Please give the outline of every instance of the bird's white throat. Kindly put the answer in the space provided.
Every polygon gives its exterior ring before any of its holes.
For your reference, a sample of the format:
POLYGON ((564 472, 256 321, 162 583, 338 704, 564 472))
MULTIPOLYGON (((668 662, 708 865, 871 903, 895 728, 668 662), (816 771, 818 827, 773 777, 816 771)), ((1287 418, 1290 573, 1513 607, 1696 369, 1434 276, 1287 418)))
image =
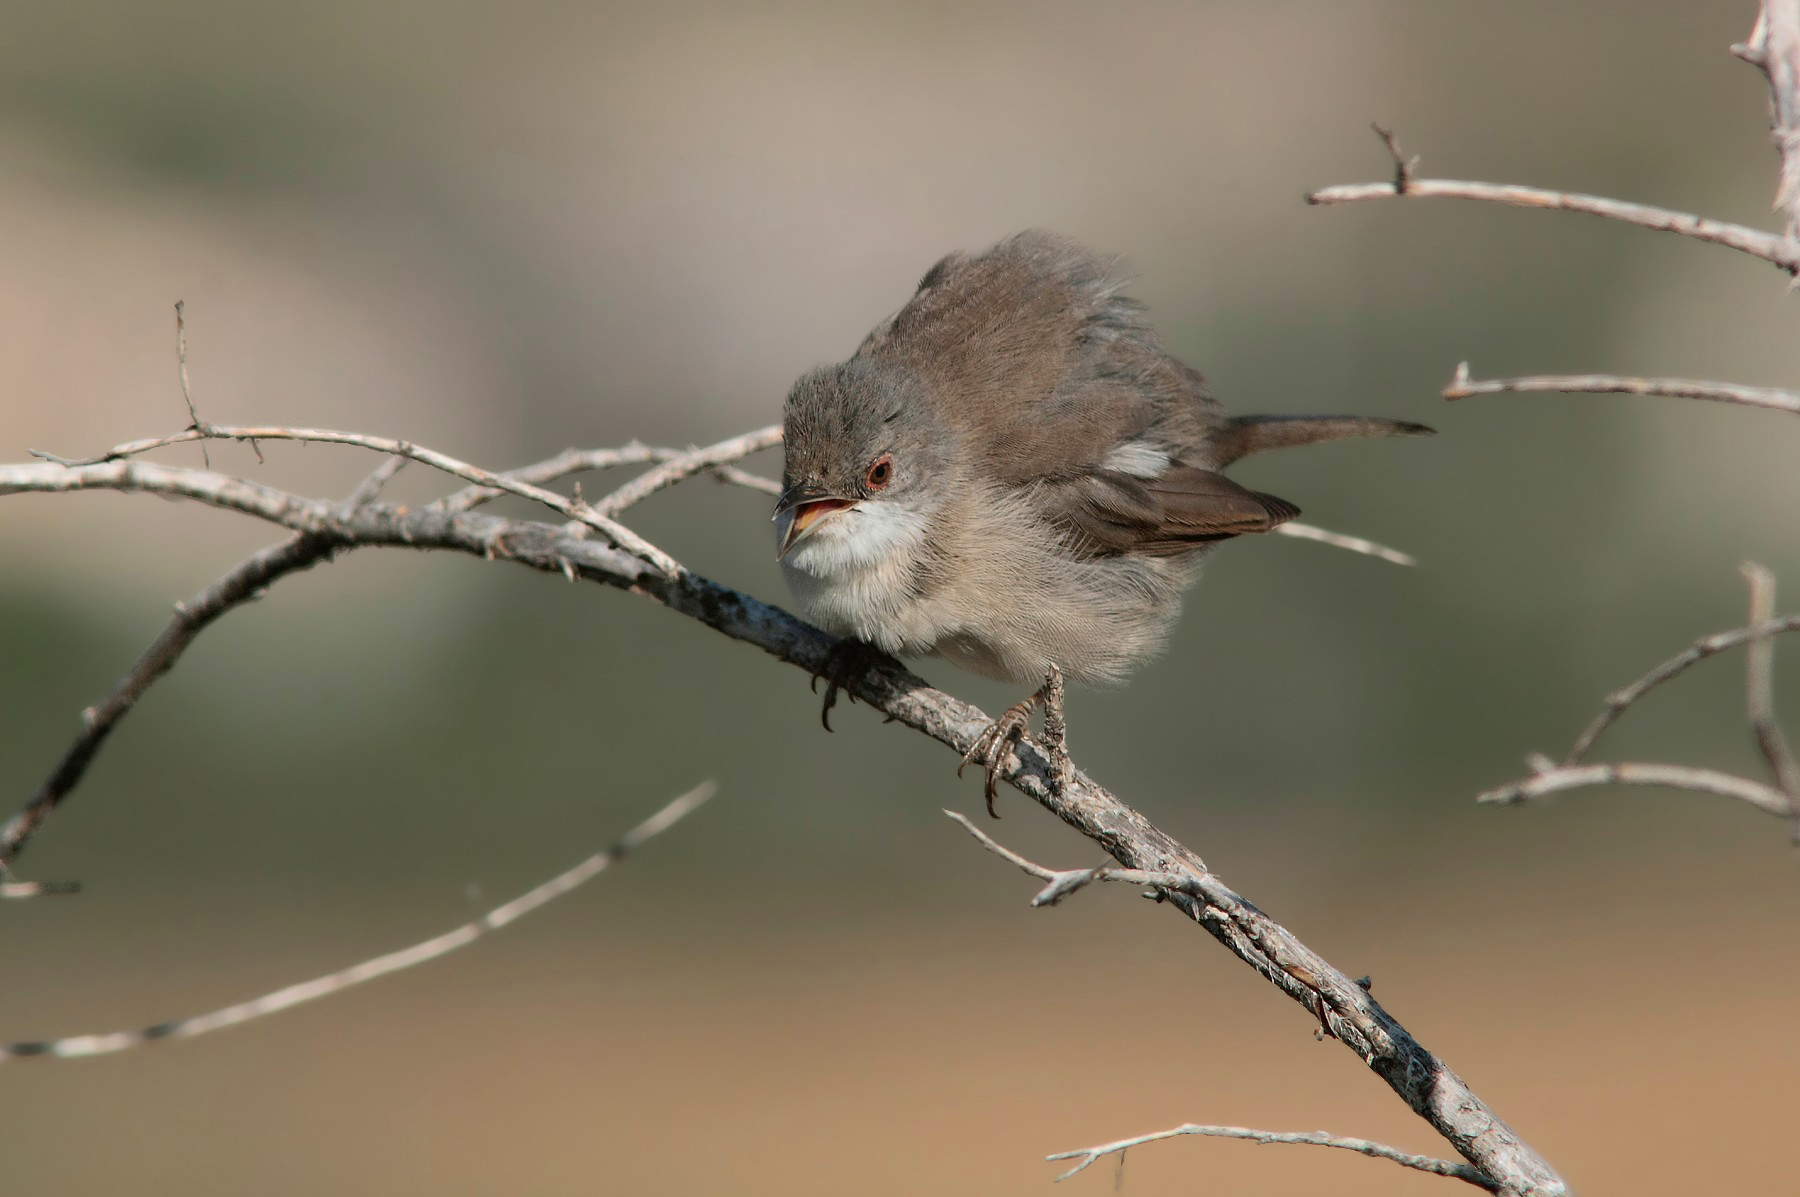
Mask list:
POLYGON ((896 559, 908 560, 922 543, 927 532, 926 514, 892 501, 865 501, 823 517, 817 527, 785 556, 782 564, 822 579, 877 568, 896 559))

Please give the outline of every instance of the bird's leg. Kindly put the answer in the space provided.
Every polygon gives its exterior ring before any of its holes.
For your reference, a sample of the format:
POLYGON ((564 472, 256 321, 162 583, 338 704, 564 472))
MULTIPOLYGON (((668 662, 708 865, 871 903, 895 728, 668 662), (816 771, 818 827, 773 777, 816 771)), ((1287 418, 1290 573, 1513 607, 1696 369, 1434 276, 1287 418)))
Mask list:
POLYGON ((885 655, 872 645, 856 638, 844 638, 837 641, 829 651, 823 670, 813 675, 811 685, 816 694, 819 681, 824 678, 826 685, 821 712, 821 722, 827 732, 832 731, 829 716, 841 691, 853 703, 855 698, 848 688, 849 682, 864 673, 868 668, 885 655))
POLYGON ((958 777, 969 762, 979 761, 984 767, 984 792, 989 816, 999 818, 994 807, 999 773, 1008 743, 1027 729, 1032 709, 1041 705, 1045 709, 1044 746, 1050 761, 1050 783, 1059 788, 1073 770, 1066 749, 1066 724, 1063 705, 1063 682, 1059 667, 1051 663, 1043 686, 1028 697, 1010 707, 979 736, 964 755, 958 769, 958 777))

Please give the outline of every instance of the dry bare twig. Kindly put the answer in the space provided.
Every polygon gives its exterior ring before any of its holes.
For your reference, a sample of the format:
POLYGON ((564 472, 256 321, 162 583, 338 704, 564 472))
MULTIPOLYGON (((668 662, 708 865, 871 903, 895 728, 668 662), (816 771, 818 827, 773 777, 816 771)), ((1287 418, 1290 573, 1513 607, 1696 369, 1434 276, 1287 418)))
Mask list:
MULTIPOLYGON (((1052 782, 1050 762, 1029 739, 1012 744, 999 776, 1097 843, 1125 867, 1180 880, 1165 891, 1168 902, 1313 1015, 1482 1172, 1494 1178, 1503 1192, 1533 1197, 1567 1192, 1562 1180, 1442 1062, 1425 1049, 1361 987, 1206 870, 1200 858, 1080 772, 1052 782)), ((589 541, 583 528, 504 518, 433 504, 409 508, 371 502, 353 510, 211 471, 166 466, 129 456, 104 456, 87 464, 0 465, 0 495, 102 489, 180 497, 259 518, 301 534, 328 537, 340 546, 447 550, 510 561, 549 573, 594 581, 636 593, 817 675, 831 664, 838 641, 777 608, 703 578, 658 551, 631 544, 634 534, 589 541)), ((978 709, 929 686, 897 662, 879 658, 859 675, 845 679, 845 689, 875 709, 963 753, 992 720, 978 709)), ((408 456, 482 486, 542 500, 534 488, 404 442, 341 433, 321 438, 408 456)), ((0 848, 15 856, 25 840, 0 828, 0 848)), ((572 505, 552 494, 545 505, 567 516, 572 505)), ((284 439, 307 439, 309 430, 254 430, 287 434, 284 439)), ((242 436, 250 429, 214 430, 215 434, 242 436)))
POLYGON ((1565 791, 1610 785, 1644 786, 1685 790, 1735 799, 1789 821, 1800 844, 1800 771, 1773 716, 1772 638, 1800 628, 1800 615, 1773 618, 1774 580, 1767 568, 1749 562, 1742 568, 1750 588, 1749 625, 1704 637, 1625 687, 1610 694, 1601 713, 1584 728, 1560 764, 1540 756, 1530 757, 1530 776, 1478 794, 1477 802, 1508 805, 1565 791), (1720 771, 1662 763, 1582 764, 1599 737, 1637 701, 1700 661, 1737 646, 1748 646, 1746 665, 1746 711, 1753 735, 1770 768, 1774 786, 1720 771))
POLYGON ((408 441, 336 430, 274 426, 233 426, 202 423, 176 434, 119 444, 95 457, 74 460, 37 450, 29 450, 31 455, 70 469, 126 461, 157 448, 198 440, 233 440, 246 441, 277 440, 348 445, 410 459, 484 487, 528 498, 600 533, 620 548, 668 572, 680 569, 663 551, 577 498, 571 499, 506 475, 482 469, 438 451, 418 446, 408 441))
POLYGON ((1736 799, 1772 815, 1785 818, 1790 815, 1790 803, 1782 792, 1759 782, 1714 770, 1670 764, 1625 762, 1571 766, 1553 765, 1528 777, 1478 794, 1476 801, 1484 804, 1511 805, 1565 791, 1601 786, 1620 785, 1676 789, 1736 799))
POLYGON ((586 883, 698 808, 716 793, 717 786, 709 780, 676 798, 609 847, 475 919, 441 935, 311 980, 304 981, 221 1009, 136 1030, 74 1036, 0 1046, 0 1061, 31 1057, 78 1058, 112 1053, 163 1040, 188 1038, 240 1024, 341 992, 353 986, 435 960, 511 923, 586 883))
POLYGON ((1749 227, 1672 210, 1592 195, 1533 187, 1460 180, 1415 178, 1416 159, 1401 158, 1391 132, 1375 126, 1396 164, 1396 178, 1389 182, 1335 185, 1309 193, 1305 198, 1309 205, 1328 206, 1390 198, 1453 198, 1524 208, 1567 211, 1592 215, 1655 231, 1667 232, 1734 249, 1773 264, 1791 275, 1800 274, 1800 241, 1749 227))
POLYGON ((1698 399, 1766 408, 1800 415, 1800 393, 1775 388, 1753 387, 1729 383, 1669 378, 1650 378, 1600 374, 1531 376, 1491 380, 1472 380, 1467 361, 1459 364, 1449 385, 1442 390, 1442 397, 1451 401, 1475 396, 1524 392, 1573 393, 1616 393, 1698 399))
POLYGON ((1192 895, 1197 891, 1191 879, 1178 874, 1100 866, 1086 869, 1056 870, 1034 863, 1000 844, 960 812, 945 810, 945 814, 960 825, 987 850, 1048 884, 1030 900, 1032 907, 1054 906, 1073 893, 1095 882, 1119 882, 1192 895))
MULTIPOLYGON (((1092 1147, 1046 1156, 1047 1161, 1077 1159, 1081 1162, 1055 1179, 1067 1180, 1110 1153, 1122 1154, 1131 1147, 1182 1135, 1204 1135, 1248 1139, 1261 1143, 1309 1144, 1342 1148, 1379 1158, 1388 1159, 1414 1169, 1461 1179, 1493 1192, 1499 1187, 1492 1178, 1466 1164, 1407 1153, 1369 1140, 1334 1137, 1324 1132, 1275 1132, 1245 1128, 1185 1124, 1179 1127, 1092 1147)), ((1116 882, 1151 887, 1148 896, 1160 898, 1173 893, 1196 895, 1200 892, 1192 879, 1176 874, 1102 866, 1085 869, 1056 870, 1036 863, 1003 846, 960 813, 947 810, 943 813, 963 827, 984 848, 1046 884, 1031 900, 1032 907, 1053 906, 1080 889, 1097 882, 1116 882)))
MULTIPOLYGON (((285 542, 262 549, 186 600, 176 603, 170 622, 107 695, 81 713, 82 728, 55 768, 20 809, 0 829, 0 877, 4 875, 24 843, 79 782, 114 727, 158 679, 169 671, 200 632, 229 610, 262 594, 275 580, 328 560, 341 545, 327 535, 299 532, 285 542)), ((342 507, 350 513, 375 499, 407 459, 390 456, 354 489, 342 507)))
MULTIPOLYGON (((1775 717, 1773 679, 1774 640, 1770 634, 1753 639, 1746 651, 1746 716, 1759 749, 1768 765, 1775 787, 1787 801, 1792 844, 1800 847, 1800 767, 1775 717)), ((1776 581, 1771 571, 1756 562, 1746 562, 1741 569, 1750 588, 1749 619, 1752 626, 1768 623, 1774 615, 1776 581)))
POLYGON ((1787 237, 1791 243, 1800 237, 1800 0, 1762 0, 1752 33, 1745 43, 1731 47, 1732 53, 1762 70, 1767 78, 1771 95, 1771 139, 1780 156, 1781 166, 1774 208, 1785 216, 1787 237))
POLYGON ((1607 696, 1605 708, 1581 733, 1564 759, 1565 764, 1577 764, 1585 757, 1601 734, 1608 728, 1632 705, 1652 690, 1676 677, 1698 662, 1734 648, 1800 629, 1800 613, 1764 621, 1699 638, 1686 649, 1658 665, 1635 681, 1607 696))
POLYGON ((1409 1153, 1369 1140, 1333 1136, 1325 1132, 1275 1132, 1232 1126, 1185 1124, 1177 1127, 1087 1148, 1053 1154, 1046 1157, 1047 1163, 1078 1158, 1079 1164, 1055 1178, 1058 1182, 1068 1179, 1110 1154, 1122 1155, 1131 1148, 1170 1138, 1192 1135, 1250 1140, 1259 1144, 1286 1144, 1313 1145, 1343 1149, 1394 1162, 1408 1168, 1465 1181, 1490 1192, 1500 1191, 1493 1180, 1467 1164, 1409 1153))
MULTIPOLYGON (((735 468, 727 462, 740 459, 724 457, 716 445, 704 450, 680 450, 652 447, 633 442, 623 447, 585 450, 570 449, 544 461, 509 471, 508 476, 516 481, 542 486, 577 473, 605 470, 628 465, 667 463, 698 453, 720 458, 706 470, 721 481, 772 495, 779 494, 777 482, 735 468)), ((450 511, 468 511, 507 493, 495 488, 472 486, 438 501, 434 505, 450 511)), ((779 426, 735 438, 721 444, 754 445, 740 454, 745 457, 763 447, 762 437, 772 431, 779 444, 779 426)))

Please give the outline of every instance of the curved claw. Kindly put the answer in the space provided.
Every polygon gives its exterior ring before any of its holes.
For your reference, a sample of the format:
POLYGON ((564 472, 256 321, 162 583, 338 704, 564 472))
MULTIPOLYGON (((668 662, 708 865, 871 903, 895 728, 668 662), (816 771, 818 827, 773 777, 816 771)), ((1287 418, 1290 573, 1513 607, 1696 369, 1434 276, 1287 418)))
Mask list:
POLYGON ((995 805, 999 777, 1007 743, 1022 734, 1028 724, 1031 710, 1041 699, 1035 695, 1009 708, 974 741, 963 757, 958 769, 959 778, 968 763, 980 761, 984 770, 984 796, 989 817, 999 818, 995 805))
POLYGON ((841 693, 853 703, 857 700, 847 684, 853 677, 864 672, 880 654, 878 650, 861 641, 845 639, 838 642, 831 650, 823 670, 812 675, 810 686, 813 693, 818 693, 818 682, 823 679, 826 684, 820 715, 822 725, 827 732, 833 732, 829 716, 841 693))

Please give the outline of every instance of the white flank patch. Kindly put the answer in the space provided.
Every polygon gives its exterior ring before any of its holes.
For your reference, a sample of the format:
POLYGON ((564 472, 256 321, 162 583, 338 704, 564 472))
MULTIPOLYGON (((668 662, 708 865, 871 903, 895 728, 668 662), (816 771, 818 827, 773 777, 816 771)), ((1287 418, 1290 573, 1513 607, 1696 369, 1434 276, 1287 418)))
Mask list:
POLYGON ((1124 443, 1115 448, 1101 463, 1103 468, 1142 479, 1153 479, 1161 476, 1168 469, 1171 459, 1168 453, 1150 442, 1139 440, 1124 443))

